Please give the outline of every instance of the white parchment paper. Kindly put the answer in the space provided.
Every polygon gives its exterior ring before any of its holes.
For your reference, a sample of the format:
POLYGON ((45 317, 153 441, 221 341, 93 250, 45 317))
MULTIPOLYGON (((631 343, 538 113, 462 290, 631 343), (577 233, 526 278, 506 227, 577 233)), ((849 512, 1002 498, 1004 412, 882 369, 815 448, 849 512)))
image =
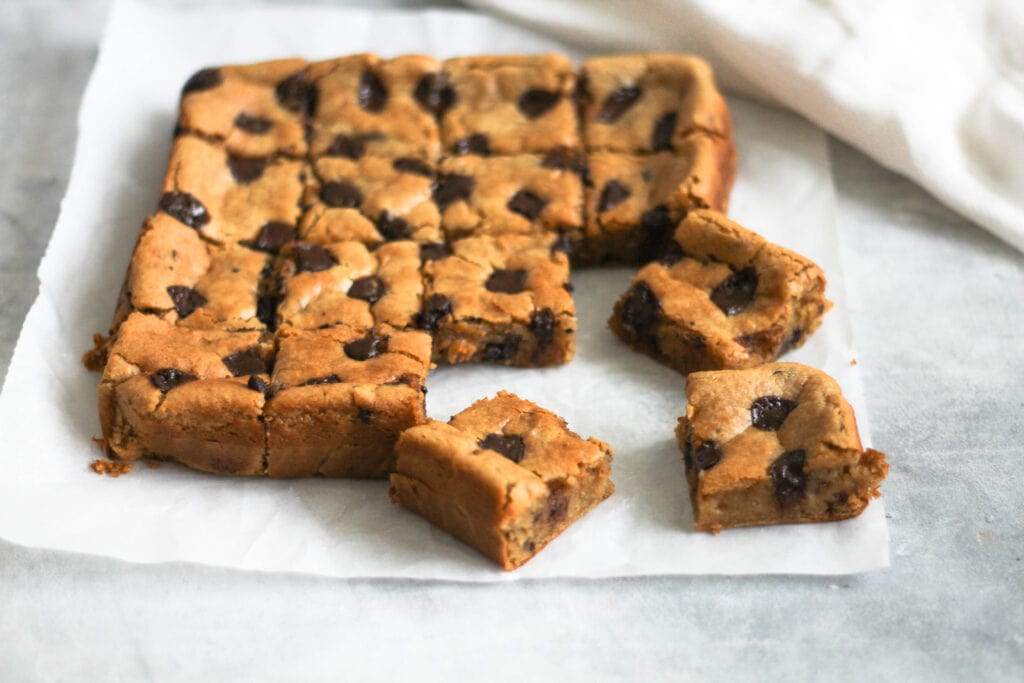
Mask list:
MULTIPOLYGON (((369 50, 388 56, 419 51, 446 57, 461 54, 565 50, 565 46, 495 20, 464 13, 435 11, 415 13, 279 8, 173 11, 126 0, 115 3, 97 65, 83 100, 75 162, 57 226, 39 270, 40 294, 26 319, 0 401, 0 536, 16 543, 110 556, 138 562, 187 561, 254 570, 303 572, 342 577, 396 577, 488 582, 541 577, 719 573, 851 573, 888 565, 888 534, 881 500, 873 502, 861 517, 842 523, 736 530, 716 536, 693 532, 683 468, 672 430, 685 405, 682 376, 626 349, 605 327, 613 302, 628 285, 629 269, 586 270, 574 274, 580 326, 576 360, 561 369, 530 370, 467 366, 437 369, 429 378, 428 413, 443 420, 479 398, 505 388, 563 415, 576 432, 605 439, 615 450, 613 477, 618 491, 521 569, 508 575, 428 523, 388 503, 386 482, 326 480, 277 481, 209 476, 168 464, 115 479, 94 475, 87 465, 100 454, 89 438, 99 433, 95 402, 96 376, 83 369, 79 360, 94 331, 106 328, 140 223, 154 207, 167 156, 180 85, 201 66, 297 55, 316 59, 369 50)), ((870 443, 848 320, 834 224, 834 200, 824 135, 818 129, 786 112, 730 97, 741 161, 730 213, 737 221, 820 262, 830 279, 829 296, 837 304, 808 344, 785 358, 819 367, 837 378, 858 413, 863 441, 870 443)))

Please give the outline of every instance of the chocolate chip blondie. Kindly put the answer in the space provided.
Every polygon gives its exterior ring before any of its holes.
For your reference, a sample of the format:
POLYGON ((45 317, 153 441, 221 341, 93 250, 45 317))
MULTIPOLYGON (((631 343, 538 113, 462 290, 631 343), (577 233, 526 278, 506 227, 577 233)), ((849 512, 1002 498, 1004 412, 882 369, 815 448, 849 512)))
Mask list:
POLYGON ((819 370, 795 363, 769 363, 752 369, 699 372, 688 375, 686 385, 688 405, 675 433, 683 453, 696 529, 717 532, 723 528, 757 525, 841 520, 859 515, 875 496, 889 469, 884 454, 861 445, 854 414, 835 381, 819 370))
POLYGON ((585 440, 568 429, 564 420, 553 413, 507 392, 500 392, 493 398, 480 400, 445 423, 432 420, 403 432, 396 445, 397 463, 391 478, 391 500, 417 513, 473 547, 508 570, 518 568, 615 490, 610 478, 612 448, 592 436, 585 440))
POLYGON ((713 210, 692 211, 677 228, 671 248, 660 261, 647 264, 634 276, 631 286, 615 305, 609 326, 626 344, 685 374, 702 370, 746 368, 770 361, 791 349, 800 346, 820 324, 823 314, 832 305, 824 296, 826 280, 820 268, 809 260, 742 227, 713 210))

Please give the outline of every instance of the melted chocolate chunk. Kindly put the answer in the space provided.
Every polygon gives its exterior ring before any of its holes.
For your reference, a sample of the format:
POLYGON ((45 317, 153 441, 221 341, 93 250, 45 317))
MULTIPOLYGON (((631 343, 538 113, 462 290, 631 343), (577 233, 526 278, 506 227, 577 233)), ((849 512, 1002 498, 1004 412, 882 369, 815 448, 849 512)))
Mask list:
POLYGON ((512 359, 515 355, 522 338, 517 336, 509 335, 499 342, 489 342, 485 345, 482 356, 484 361, 500 362, 512 359))
POLYGON ((298 244, 293 249, 293 254, 298 272, 319 272, 333 267, 336 263, 334 258, 323 246, 312 244, 298 244))
POLYGON ((424 301, 423 310, 418 316, 417 321, 417 327, 429 331, 434 331, 440 319, 452 313, 452 307, 451 302, 446 296, 434 293, 424 301))
POLYGON ((536 219, 548 203, 547 200, 528 190, 520 189, 511 198, 507 203, 507 208, 513 212, 519 214, 532 221, 536 219))
POLYGON ((451 174, 442 177, 438 180, 433 190, 432 196, 440 211, 444 211, 449 206, 455 202, 468 199, 472 192, 475 182, 474 177, 457 174, 451 174))
POLYGON ((427 243, 420 246, 420 255, 421 261, 425 262, 443 259, 450 255, 450 252, 445 244, 441 243, 427 243))
POLYGON ((674 225, 667 206, 661 204, 643 213, 641 217, 641 226, 642 232, 638 249, 640 261, 644 263, 657 259, 664 250, 674 225))
POLYGON ((721 449, 717 441, 713 440, 709 440, 702 443, 692 451, 692 461, 695 468, 699 471, 710 469, 719 463, 723 456, 721 449))
POLYGON ((253 182, 263 175, 266 165, 266 159, 250 158, 228 156, 227 163, 229 168, 234 178, 239 182, 245 184, 253 182))
POLYGON ((357 416, 360 421, 364 424, 368 424, 372 421, 373 411, 365 408, 359 408, 357 412, 357 416))
POLYGON ((197 198, 188 193, 171 191, 162 194, 158 208, 187 226, 198 230, 210 221, 210 216, 205 207, 197 198))
POLYGON ((172 301, 179 318, 186 318, 193 313, 196 309, 204 306, 208 303, 205 297, 193 289, 185 286, 173 285, 167 287, 167 292, 172 301))
POLYGON ((623 324, 639 338, 643 338, 649 336, 658 321, 658 312, 661 306, 655 294, 645 282, 638 282, 630 290, 623 303, 620 316, 623 324))
POLYGON ((169 391, 179 386, 198 379, 195 375, 190 374, 174 368, 164 368, 156 371, 149 376, 150 383, 162 393, 166 394, 169 391))
POLYGON ((789 414, 797 405, 796 401, 773 395, 759 397, 750 406, 751 423, 754 427, 763 431, 777 431, 782 425, 789 414))
POLYGON ((485 288, 489 291, 497 293, 512 294, 518 294, 524 290, 526 282, 526 271, 519 269, 505 270, 507 269, 500 269, 493 272, 485 284, 485 288))
POLYGON ((546 512, 545 517, 547 522, 551 524, 556 524, 562 521, 568 513, 570 500, 568 487, 563 485, 561 486, 551 486, 549 490, 549 497, 546 506, 546 512))
POLYGON ((341 208, 353 208, 359 206, 363 200, 361 191, 354 185, 346 181, 331 181, 323 184, 320 191, 319 196, 324 203, 332 207, 341 208))
POLYGON ((360 136, 354 137, 344 134, 338 134, 334 139, 329 147, 326 151, 326 156, 349 158, 347 159, 357 160, 362 157, 365 152, 365 138, 360 136))
POLYGON ((275 88, 275 96, 282 107, 294 113, 312 116, 316 109, 318 94, 314 85, 309 82, 303 72, 298 72, 282 80, 275 88))
POLYGON ((305 386, 322 385, 340 383, 342 382, 341 378, 336 374, 330 374, 330 375, 308 379, 300 383, 299 386, 305 386))
POLYGON ((490 153, 489 138, 483 134, 477 133, 456 141, 454 148, 454 152, 458 155, 475 154, 485 156, 490 153))
POLYGON ((792 333, 785 341, 782 345, 779 352, 780 355, 786 353, 799 345, 803 337, 803 330, 800 328, 795 328, 792 333))
POLYGON ((808 479, 804 469, 806 462, 806 454, 804 450, 791 450, 783 453, 776 458, 768 468, 768 472, 772 478, 776 498, 780 507, 784 509, 791 507, 799 502, 805 496, 808 479))
POLYGON ((581 153, 571 150, 563 148, 559 148, 547 154, 541 162, 541 167, 557 170, 562 170, 574 172, 582 175, 586 169, 585 159, 581 153))
POLYGON ((440 115, 454 103, 454 91, 447 84, 443 75, 439 73, 429 73, 421 77, 414 90, 414 97, 423 109, 436 115, 440 115))
POLYGON ((256 349, 246 349, 226 356, 222 360, 225 366, 236 377, 244 375, 257 375, 267 373, 268 369, 265 361, 259 354, 256 349))
POLYGON ((249 377, 246 385, 249 389, 266 395, 270 387, 268 383, 264 379, 257 375, 253 375, 249 377))
POLYGON ((491 433, 477 443, 481 448, 496 451, 513 462, 518 463, 522 460, 525 454, 525 444, 523 438, 517 435, 505 435, 498 433, 491 433))
POLYGON ((755 269, 749 266, 730 275, 713 290, 710 296, 712 302, 716 304, 727 316, 737 315, 753 301, 759 278, 755 269))
POLYGON ((654 127, 652 132, 651 145, 654 151, 670 151, 672 148, 672 139, 675 131, 677 120, 677 112, 669 112, 659 118, 654 127))
POLYGON ((182 90, 182 95, 190 93, 208 90, 220 85, 223 81, 222 75, 219 69, 215 68, 204 68, 192 75, 185 83, 182 90))
POLYGON ((385 294, 387 290, 385 285, 379 277, 370 275, 354 280, 347 293, 349 297, 365 301, 371 304, 375 303, 385 294))
POLYGON ((660 256, 657 260, 666 267, 671 267, 687 255, 679 244, 673 240, 668 240, 661 252, 660 256))
POLYGON ((518 100, 517 105, 520 111, 529 119, 535 119, 546 113, 555 106, 561 98, 560 93, 539 89, 530 89, 523 94, 518 100))
POLYGON ((389 211, 384 211, 378 219, 376 225, 378 231, 386 241, 409 239, 412 233, 412 227, 404 218, 397 216, 392 216, 389 211))
POLYGON ((243 112, 238 114, 234 122, 234 126, 248 133, 255 135, 262 135, 267 133, 274 126, 272 121, 263 117, 255 116, 243 112))
POLYGON ((641 89, 637 87, 623 87, 616 90, 606 97, 598 114, 598 121, 604 123, 613 123, 623 116, 638 100, 642 93, 641 89))
POLYGON ((276 313, 279 302, 278 297, 272 294, 265 294, 258 297, 257 302, 257 318, 266 326, 269 331, 273 332, 276 328, 277 321, 276 317, 276 313))
POLYGON ((278 253, 283 246, 294 239, 296 235, 294 226, 287 223, 276 221, 266 223, 262 226, 256 239, 252 244, 253 248, 262 251, 275 254, 278 253))
POLYGON ((536 338, 538 350, 546 349, 554 340, 555 317, 553 311, 549 308, 544 308, 532 314, 529 326, 529 328, 536 338))
POLYGON ((612 179, 605 184, 600 195, 597 208, 599 213, 605 212, 620 204, 631 196, 631 192, 629 188, 622 184, 618 180, 612 179))
POLYGON ((403 157, 395 159, 392 163, 392 166, 395 171, 402 173, 407 173, 430 178, 434 178, 434 172, 427 163, 420 159, 412 157, 403 157))
POLYGON ((372 71, 367 70, 362 74, 358 90, 358 102, 360 107, 367 111, 378 113, 384 109, 388 96, 388 92, 386 87, 378 75, 372 71))
POLYGON ((364 361, 372 358, 387 352, 388 348, 388 337, 378 337, 372 332, 365 337, 350 342, 344 345, 344 350, 347 356, 355 360, 364 361))

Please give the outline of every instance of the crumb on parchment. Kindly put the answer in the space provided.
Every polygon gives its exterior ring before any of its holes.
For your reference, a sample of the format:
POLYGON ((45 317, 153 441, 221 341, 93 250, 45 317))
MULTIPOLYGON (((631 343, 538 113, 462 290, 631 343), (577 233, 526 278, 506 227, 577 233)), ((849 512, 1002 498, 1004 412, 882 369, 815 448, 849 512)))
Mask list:
POLYGON ((134 466, 131 462, 114 461, 103 459, 97 459, 90 466, 92 470, 98 474, 105 474, 115 478, 131 472, 134 466))

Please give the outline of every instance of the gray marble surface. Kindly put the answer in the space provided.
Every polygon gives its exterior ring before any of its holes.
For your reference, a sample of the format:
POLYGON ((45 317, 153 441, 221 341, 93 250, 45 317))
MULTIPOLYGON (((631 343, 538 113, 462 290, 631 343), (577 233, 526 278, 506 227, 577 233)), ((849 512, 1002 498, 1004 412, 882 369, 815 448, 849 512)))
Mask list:
MULTIPOLYGON (((943 207, 913 184, 892 174, 836 140, 831 145, 851 310, 875 446, 889 453, 892 471, 884 489, 891 522, 893 566, 886 570, 848 577, 675 577, 590 581, 558 580, 485 585, 369 580, 340 580, 247 573, 180 564, 139 566, 102 558, 31 549, 0 542, 0 680, 220 679, 388 679, 417 677, 462 680, 636 679, 1021 680, 1024 672, 1024 257, 943 207), (450 624, 471 625, 476 637, 455 643, 445 637, 450 624)), ((107 6, 105 1, 0 1, 0 374, 5 374, 21 323, 37 291, 35 273, 58 212, 72 160, 77 107, 96 54, 107 6)), ((25 510, 43 520, 46 510, 25 510)))

